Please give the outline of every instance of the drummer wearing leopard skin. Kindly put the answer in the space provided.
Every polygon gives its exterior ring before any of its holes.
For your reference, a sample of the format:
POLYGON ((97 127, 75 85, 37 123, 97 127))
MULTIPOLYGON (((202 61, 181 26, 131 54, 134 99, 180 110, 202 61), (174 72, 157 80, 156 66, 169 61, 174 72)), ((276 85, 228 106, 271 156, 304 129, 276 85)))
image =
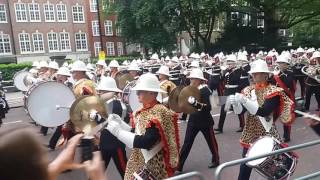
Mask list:
POLYGON ((119 120, 120 116, 109 115, 107 130, 111 132, 115 136, 129 147, 133 149, 128 162, 124 179, 126 180, 130 180, 134 178, 134 173, 139 171, 146 167, 156 179, 164 179, 173 175, 174 171, 178 164, 179 156, 179 137, 177 121, 177 114, 155 100, 158 94, 164 92, 160 88, 158 79, 153 75, 148 73, 141 76, 133 90, 137 92, 139 100, 144 106, 139 110, 134 112, 131 121, 132 127, 134 128, 133 132, 125 130, 119 120))
MULTIPOLYGON (((270 84, 267 81, 270 72, 265 61, 261 60, 257 60, 251 64, 251 69, 249 72, 252 76, 255 84, 247 87, 243 89, 242 94, 237 93, 229 97, 235 113, 239 114, 244 112, 246 110, 248 112, 243 132, 239 142, 243 148, 243 152, 242 156, 245 157, 249 147, 261 136, 269 135, 281 141, 280 135, 276 128, 274 121, 279 120, 285 124, 291 124, 294 119, 294 103, 285 93, 283 89, 270 84)), ((240 165, 240 170, 238 178, 240 180, 249 180, 252 169, 244 163, 240 165)))

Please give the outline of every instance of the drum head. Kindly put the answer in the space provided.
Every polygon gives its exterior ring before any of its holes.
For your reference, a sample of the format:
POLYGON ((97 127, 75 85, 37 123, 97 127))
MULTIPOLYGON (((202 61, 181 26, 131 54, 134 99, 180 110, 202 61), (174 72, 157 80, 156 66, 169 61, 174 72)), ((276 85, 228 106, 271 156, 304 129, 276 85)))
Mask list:
MULTIPOLYGON (((273 138, 266 136, 256 141, 251 147, 248 151, 247 156, 247 157, 251 157, 258 156, 264 154, 269 153, 273 151, 275 140, 274 142, 273 138)), ((260 164, 268 158, 266 157, 263 158, 247 162, 247 165, 251 166, 255 166, 260 164)))
POLYGON ((19 71, 21 72, 17 72, 14 76, 13 81, 14 81, 14 85, 18 90, 23 91, 27 91, 29 88, 24 82, 25 77, 28 76, 32 76, 32 74, 30 72, 26 71, 19 71))
POLYGON ((28 98, 28 105, 27 107, 29 114, 34 121, 43 126, 50 127, 54 127, 62 125, 70 119, 69 111, 72 104, 75 100, 75 96, 70 88, 61 83, 55 82, 45 82, 34 88, 30 94, 28 98), (64 107, 70 107, 68 108, 63 108, 57 109, 57 106, 64 107))

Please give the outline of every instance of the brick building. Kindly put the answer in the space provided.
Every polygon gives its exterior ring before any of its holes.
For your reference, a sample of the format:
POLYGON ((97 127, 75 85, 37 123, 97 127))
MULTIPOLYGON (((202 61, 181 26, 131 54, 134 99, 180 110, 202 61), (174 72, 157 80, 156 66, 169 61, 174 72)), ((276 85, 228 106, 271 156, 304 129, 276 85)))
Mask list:
MULTIPOLYGON (((104 6, 103 0, 89 0, 90 13, 88 13, 88 25, 90 30, 89 33, 91 37, 90 42, 92 48, 91 50, 92 56, 98 56, 100 50, 104 50, 106 52, 106 56, 117 56, 126 55, 125 42, 120 36, 120 28, 118 28, 116 24, 117 22, 117 18, 116 14, 111 15, 107 16, 106 13, 107 7, 104 6)), ((110 0, 110 3, 115 2, 110 0)))

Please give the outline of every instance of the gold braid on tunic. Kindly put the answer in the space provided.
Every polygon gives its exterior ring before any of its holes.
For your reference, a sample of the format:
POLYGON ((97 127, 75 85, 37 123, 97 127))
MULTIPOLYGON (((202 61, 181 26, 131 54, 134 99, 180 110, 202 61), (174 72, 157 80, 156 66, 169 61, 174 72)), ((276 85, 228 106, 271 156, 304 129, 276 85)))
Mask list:
MULTIPOLYGON (((172 176, 176 167, 177 167, 179 159, 179 135, 177 121, 177 114, 172 111, 161 104, 156 104, 149 108, 144 108, 141 110, 136 112, 131 118, 131 122, 135 128, 135 134, 140 131, 141 135, 145 134, 147 128, 151 127, 153 123, 160 132, 161 140, 162 145, 163 143, 163 148, 153 157, 147 162, 146 166, 157 179, 163 179, 172 176)), ((131 180, 133 177, 133 173, 139 170, 145 166, 145 161, 140 149, 134 148, 130 157, 128 161, 124 179, 127 180, 131 180)))
MULTIPOLYGON (((251 92, 254 88, 256 94, 258 103, 260 107, 264 104, 265 100, 271 98, 275 96, 280 96, 280 106, 272 112, 271 116, 273 116, 273 121, 279 120, 285 124, 291 124, 295 118, 294 111, 294 102, 285 94, 283 89, 270 84, 263 88, 259 89, 255 89, 255 86, 256 85, 249 86, 243 89, 242 93, 248 98, 251 99, 251 92)), ((248 113, 245 123, 245 126, 240 139, 240 144, 244 147, 250 147, 250 145, 256 141, 259 137, 267 135, 267 133, 264 128, 257 115, 252 115, 248 113)), ((270 130, 269 134, 280 141, 282 141, 274 123, 270 130)))

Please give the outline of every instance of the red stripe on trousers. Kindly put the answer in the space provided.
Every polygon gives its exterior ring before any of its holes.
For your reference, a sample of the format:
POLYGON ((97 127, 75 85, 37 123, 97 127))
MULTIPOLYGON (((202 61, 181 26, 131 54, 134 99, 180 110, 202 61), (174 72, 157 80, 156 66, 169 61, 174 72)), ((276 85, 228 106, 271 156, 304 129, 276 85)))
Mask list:
POLYGON ((213 128, 210 129, 210 134, 213 146, 215 159, 216 161, 220 161, 219 160, 218 145, 213 131, 213 128))
POLYGON ((120 163, 121 169, 122 167, 123 172, 125 172, 126 167, 126 163, 124 159, 124 155, 121 148, 118 148, 117 151, 118 156, 120 163))

